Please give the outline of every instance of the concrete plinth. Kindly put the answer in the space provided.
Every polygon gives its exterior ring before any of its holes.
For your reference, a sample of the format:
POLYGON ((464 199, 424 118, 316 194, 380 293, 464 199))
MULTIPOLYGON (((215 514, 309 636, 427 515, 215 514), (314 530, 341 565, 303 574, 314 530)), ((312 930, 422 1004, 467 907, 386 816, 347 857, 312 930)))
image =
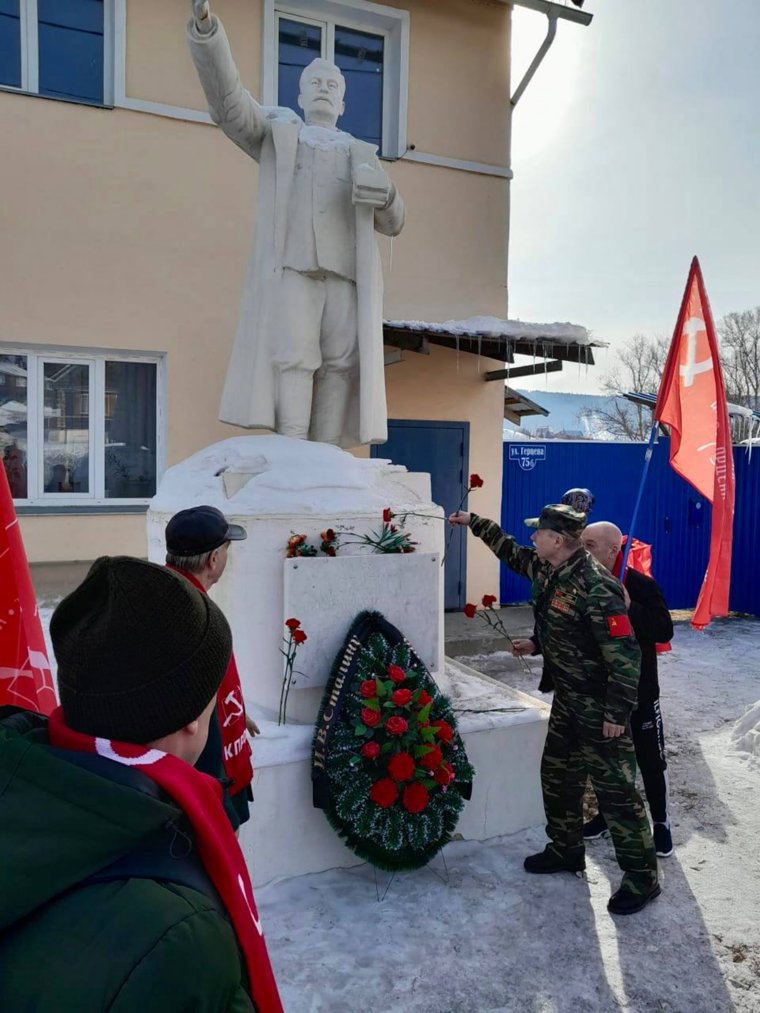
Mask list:
MULTIPOLYGON (((549 706, 447 659, 446 674, 468 756, 476 771, 471 800, 465 804, 456 835, 466 840, 487 840, 540 824, 544 819, 539 776, 540 760, 548 722, 549 706)), ((302 725, 279 727, 262 722, 262 734, 255 742, 254 802, 251 821, 241 829, 241 845, 256 885, 306 874, 361 864, 360 860, 340 841, 321 811, 313 808, 310 764, 311 728, 302 725)))
POLYGON ((283 637, 287 617, 299 618, 309 639, 298 651, 295 667, 298 671, 288 704, 288 721, 313 724, 333 660, 356 614, 374 608, 399 625, 443 689, 443 579, 444 523, 442 509, 430 501, 430 476, 411 474, 403 468, 378 459, 358 459, 338 448, 273 435, 234 438, 208 448, 166 472, 148 513, 149 558, 160 563, 165 556, 164 531, 169 518, 178 510, 205 503, 220 508, 230 521, 245 527, 248 538, 232 545, 224 578, 211 592, 230 622, 246 705, 266 717, 277 715, 283 680, 283 637), (391 508, 395 521, 417 545, 414 554, 379 555, 357 542, 362 534, 381 531, 384 509, 391 508), (346 544, 337 557, 286 559, 287 542, 293 534, 305 534, 310 545, 320 547, 320 532, 331 527, 346 544))

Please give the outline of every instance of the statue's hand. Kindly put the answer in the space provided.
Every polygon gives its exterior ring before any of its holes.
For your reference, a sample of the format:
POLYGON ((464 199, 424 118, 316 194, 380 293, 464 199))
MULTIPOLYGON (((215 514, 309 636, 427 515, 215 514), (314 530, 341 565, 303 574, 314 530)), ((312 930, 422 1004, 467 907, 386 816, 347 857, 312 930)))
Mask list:
POLYGON ((358 204, 364 204, 382 208, 387 207, 390 198, 392 185, 386 174, 380 169, 367 164, 357 166, 354 174, 353 189, 353 203, 358 204))
POLYGON ((208 33, 211 29, 211 20, 208 0, 192 0, 193 15, 196 29, 202 34, 208 33))

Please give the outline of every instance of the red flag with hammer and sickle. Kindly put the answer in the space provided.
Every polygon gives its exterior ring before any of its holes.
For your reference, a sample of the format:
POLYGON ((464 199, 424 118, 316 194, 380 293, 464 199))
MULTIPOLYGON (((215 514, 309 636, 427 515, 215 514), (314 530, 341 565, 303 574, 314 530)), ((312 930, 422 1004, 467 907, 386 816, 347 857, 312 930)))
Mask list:
POLYGON ((713 321, 699 263, 695 256, 692 263, 676 327, 659 389, 654 418, 670 427, 670 466, 713 504, 709 561, 692 622, 694 628, 703 629, 714 617, 728 614, 734 508, 734 472, 730 429, 725 391, 713 321))
POLYGON ((4 467, 0 463, 0 706, 12 705, 48 714, 57 706, 46 648, 31 577, 10 489, 4 467))

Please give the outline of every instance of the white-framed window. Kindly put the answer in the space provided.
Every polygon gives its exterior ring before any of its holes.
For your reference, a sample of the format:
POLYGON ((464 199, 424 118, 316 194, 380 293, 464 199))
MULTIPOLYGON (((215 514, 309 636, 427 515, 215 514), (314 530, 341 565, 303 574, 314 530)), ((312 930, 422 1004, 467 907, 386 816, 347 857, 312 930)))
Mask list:
POLYGON ((321 57, 338 65, 346 80, 346 110, 338 125, 354 136, 378 145, 381 155, 391 158, 400 157, 406 151, 406 117, 408 66, 408 12, 360 0, 314 0, 303 4, 266 0, 265 7, 263 98, 265 104, 288 106, 300 114, 297 104, 300 73, 314 58, 321 57))
POLYGON ((12 496, 17 504, 44 507, 146 504, 154 494, 164 466, 164 357, 158 356, 54 349, 37 351, 0 346, 0 449, 12 496))
POLYGON ((0 86, 50 97, 64 98, 80 102, 100 105, 113 103, 113 0, 0 0, 0 86))

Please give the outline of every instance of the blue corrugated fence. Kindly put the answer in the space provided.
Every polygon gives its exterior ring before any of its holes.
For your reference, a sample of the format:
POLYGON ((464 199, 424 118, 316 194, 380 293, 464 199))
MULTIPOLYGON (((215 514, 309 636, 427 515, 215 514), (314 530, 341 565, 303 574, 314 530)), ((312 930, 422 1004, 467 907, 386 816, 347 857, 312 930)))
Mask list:
MULTIPOLYGON (((536 516, 544 504, 557 502, 566 489, 574 486, 589 487, 597 497, 591 520, 611 520, 627 533, 643 466, 645 446, 641 444, 578 442, 536 443, 505 443, 501 526, 527 544, 531 532, 523 525, 526 517, 536 516)), ((668 439, 661 439, 655 446, 635 536, 653 546, 653 571, 672 609, 694 607, 708 560, 711 506, 668 466, 668 439)), ((730 608, 739 611, 760 615, 760 585, 755 576, 760 539, 760 451, 749 457, 744 449, 735 448, 736 504, 730 608)), ((501 600, 506 603, 526 602, 529 593, 528 582, 502 567, 501 600)))

